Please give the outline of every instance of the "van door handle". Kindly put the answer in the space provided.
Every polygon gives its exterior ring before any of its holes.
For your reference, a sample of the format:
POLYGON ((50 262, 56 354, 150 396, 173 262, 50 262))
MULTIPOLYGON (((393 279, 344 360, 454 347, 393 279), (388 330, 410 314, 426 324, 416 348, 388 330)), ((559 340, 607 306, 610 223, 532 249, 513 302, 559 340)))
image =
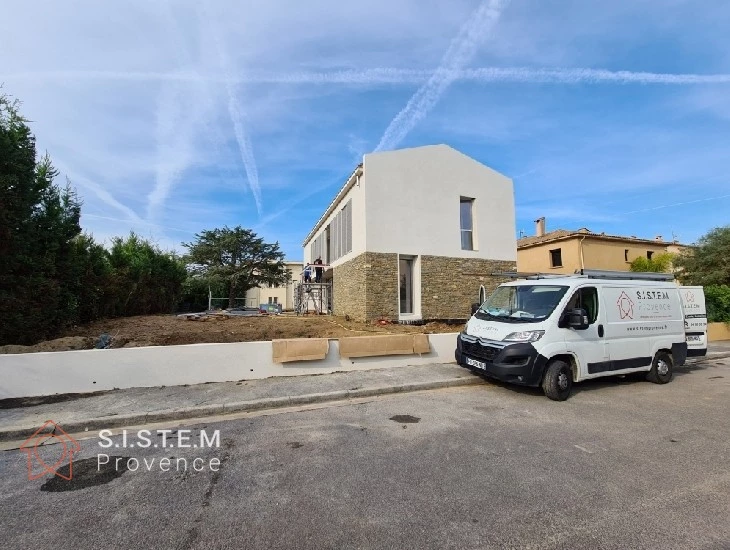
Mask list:
POLYGON ((604 335, 604 328, 602 324, 599 324, 597 328, 598 328, 598 335, 599 337, 603 337, 604 335))

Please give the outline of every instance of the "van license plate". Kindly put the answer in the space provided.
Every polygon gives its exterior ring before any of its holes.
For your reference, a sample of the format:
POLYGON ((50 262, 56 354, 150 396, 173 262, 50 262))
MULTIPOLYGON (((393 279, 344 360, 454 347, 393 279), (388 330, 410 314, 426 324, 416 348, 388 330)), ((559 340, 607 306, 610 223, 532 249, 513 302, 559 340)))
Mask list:
POLYGON ((465 361, 468 366, 471 366, 484 370, 486 369, 486 363, 472 359, 466 356, 465 361))
POLYGON ((701 340, 701 336, 697 335, 686 336, 687 342, 700 342, 701 340))

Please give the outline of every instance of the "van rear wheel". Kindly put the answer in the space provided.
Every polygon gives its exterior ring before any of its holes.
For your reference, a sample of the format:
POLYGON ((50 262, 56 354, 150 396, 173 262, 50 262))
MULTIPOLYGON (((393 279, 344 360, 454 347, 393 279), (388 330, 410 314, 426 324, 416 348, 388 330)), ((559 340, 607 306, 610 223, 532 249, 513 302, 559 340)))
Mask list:
POLYGON ((658 384, 665 384, 672 380, 673 374, 673 361, 671 355, 665 351, 661 351, 656 354, 652 363, 652 366, 646 377, 648 381, 658 384))
POLYGON ((570 365, 564 361, 560 360, 554 360, 549 365, 544 375, 542 383, 542 388, 546 396, 551 400, 562 401, 566 400, 570 395, 572 388, 572 371, 570 365))

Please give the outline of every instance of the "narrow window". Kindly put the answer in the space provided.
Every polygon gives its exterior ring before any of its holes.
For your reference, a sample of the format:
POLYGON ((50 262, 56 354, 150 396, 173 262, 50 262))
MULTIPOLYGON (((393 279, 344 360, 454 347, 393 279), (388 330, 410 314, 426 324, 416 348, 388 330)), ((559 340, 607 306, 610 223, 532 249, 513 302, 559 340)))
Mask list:
POLYGON ((473 227, 473 207, 474 199, 461 197, 460 202, 460 217, 461 239, 461 250, 474 250, 473 227))
POLYGON ((399 309, 401 314, 413 314, 413 275, 414 259, 400 259, 399 261, 399 297, 400 307, 399 309))
POLYGON ((651 260, 654 253, 653 251, 647 251, 647 259, 651 260))
POLYGON ((273 297, 273 304, 277 304, 278 302, 278 297, 273 297))
POLYGON ((351 200, 347 202, 343 210, 345 221, 345 229, 344 233, 345 237, 345 247, 344 254, 349 254, 352 250, 352 209, 351 200))
POLYGON ((554 249, 549 251, 550 255, 551 267, 562 267, 562 260, 561 249, 554 249))
POLYGON ((625 261, 627 262, 630 260, 628 259, 629 253, 629 249, 625 249, 624 253, 625 261))
POLYGON ((268 299, 268 303, 271 304, 273 303, 273 301, 272 297, 269 297, 268 299))

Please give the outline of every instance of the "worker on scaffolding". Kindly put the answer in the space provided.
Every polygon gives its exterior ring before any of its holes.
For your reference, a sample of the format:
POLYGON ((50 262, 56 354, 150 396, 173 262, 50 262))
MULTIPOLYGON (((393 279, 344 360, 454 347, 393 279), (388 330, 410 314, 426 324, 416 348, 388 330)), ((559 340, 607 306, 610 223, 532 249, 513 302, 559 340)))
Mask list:
POLYGON ((303 273, 304 279, 304 283, 311 283, 312 268, 310 264, 308 263, 307 263, 304 269, 303 273))
POLYGON ((315 266, 315 282, 317 283, 321 283, 323 274, 324 268, 319 266, 323 265, 323 262, 320 255, 314 262, 315 266))

